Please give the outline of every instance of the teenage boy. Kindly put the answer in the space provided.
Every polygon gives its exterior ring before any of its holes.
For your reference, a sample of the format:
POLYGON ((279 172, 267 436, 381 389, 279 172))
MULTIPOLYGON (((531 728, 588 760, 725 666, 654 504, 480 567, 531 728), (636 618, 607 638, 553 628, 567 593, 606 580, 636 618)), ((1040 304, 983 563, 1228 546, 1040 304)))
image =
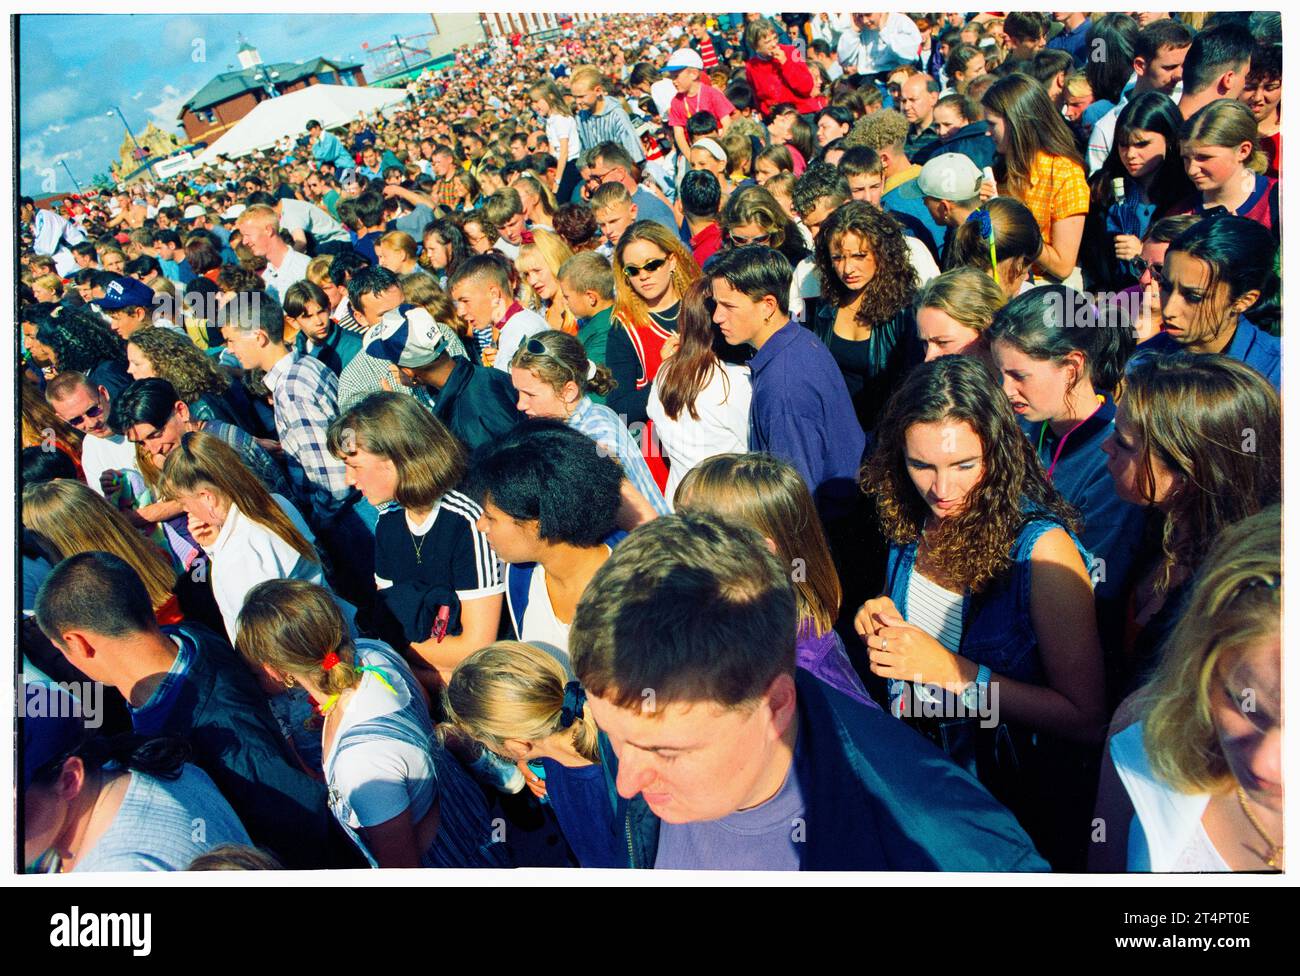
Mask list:
POLYGON ((793 271, 787 259, 777 250, 761 245, 749 245, 722 252, 707 270, 716 307, 713 319, 729 345, 749 344, 757 350, 750 362, 752 387, 749 450, 769 452, 793 464, 804 479, 821 512, 828 517, 839 515, 857 498, 857 476, 866 440, 858 421, 842 374, 830 352, 812 333, 789 318, 789 300, 793 271))
POLYGON ((941 266, 948 267, 950 246, 956 235, 956 231, 981 204, 979 193, 984 176, 968 156, 960 153, 945 153, 931 159, 922 167, 920 176, 899 188, 899 195, 909 199, 920 199, 935 222, 950 229, 940 259, 941 266))
MULTIPOLYGON (((614 274, 610 262, 596 252, 586 251, 573 256, 560 267, 557 278, 567 305, 579 320, 578 336, 590 362, 606 366, 608 337, 613 323, 612 317, 615 288, 614 274)), ((606 403, 605 395, 588 393, 595 403, 606 403)))
POLYGON ((578 109, 577 122, 580 144, 585 151, 607 142, 614 142, 626 152, 635 164, 644 160, 644 152, 635 128, 626 112, 613 99, 607 98, 604 79, 597 68, 587 65, 576 68, 571 76, 570 91, 578 109))
POLYGON ((153 325, 153 315, 156 299, 166 300, 164 296, 156 295, 150 287, 131 277, 119 276, 106 288, 104 297, 97 301, 99 308, 109 316, 110 329, 123 340, 128 340, 136 332, 143 328, 153 325))
POLYGON ((472 364, 467 358, 451 356, 447 333, 422 307, 404 304, 385 315, 378 326, 367 333, 366 354, 395 366, 403 386, 428 388, 435 400, 434 415, 473 452, 500 439, 525 417, 516 410, 517 395, 508 373, 472 364))
POLYGON ((680 196, 687 226, 691 235, 688 243, 697 264, 702 267, 722 246, 722 235, 719 217, 721 204, 721 186, 715 174, 706 170, 694 170, 685 174, 682 180, 680 196))
POLYGON ((663 70, 671 77, 677 92, 670 105, 668 119, 677 149, 685 156, 689 156, 690 145, 686 129, 688 118, 700 112, 708 112, 714 116, 720 129, 724 129, 735 109, 722 92, 705 82, 703 61, 697 50, 688 47, 676 49, 663 70))
POLYGON ((478 255, 463 262, 449 280, 448 291, 458 315, 473 330, 492 328, 493 343, 482 354, 484 366, 492 366, 510 375, 510 362, 518 348, 526 339, 550 328, 546 320, 535 312, 523 308, 516 300, 510 286, 510 277, 502 260, 489 255, 478 255))
MULTIPOLYGON (((600 729, 601 768, 614 803, 614 822, 626 825, 628 867, 661 869, 1042 871, 1048 869, 1013 816, 978 783, 933 746, 888 714, 850 699, 796 666, 796 597, 788 572, 757 533, 701 512, 663 516, 631 532, 597 572, 577 608, 568 640, 571 663, 582 688, 576 710, 589 709, 600 729)), ((606 823, 610 810, 603 806, 592 815, 606 823)))
POLYGON ((636 207, 636 219, 653 220, 678 234, 678 228, 672 209, 652 192, 639 184, 635 177, 635 161, 622 147, 614 143, 601 143, 593 152, 588 184, 592 188, 593 210, 596 195, 600 187, 613 183, 622 186, 636 207))
POLYGON ((309 280, 305 279, 292 285, 285 294, 283 307, 285 316, 298 330, 293 345, 294 351, 314 357, 323 363, 338 377, 361 349, 361 336, 357 332, 343 329, 331 319, 331 303, 322 288, 309 280))

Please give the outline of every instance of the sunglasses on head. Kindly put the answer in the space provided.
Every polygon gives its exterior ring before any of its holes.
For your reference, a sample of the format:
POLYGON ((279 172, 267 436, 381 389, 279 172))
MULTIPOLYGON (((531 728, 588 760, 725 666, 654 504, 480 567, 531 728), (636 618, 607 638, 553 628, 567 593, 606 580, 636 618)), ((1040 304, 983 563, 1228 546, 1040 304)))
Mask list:
POLYGON ((525 346, 527 352, 532 355, 540 355, 549 356, 550 352, 542 341, 534 337, 528 339, 525 346))
POLYGON ((628 279, 638 276, 643 273, 651 274, 657 271, 667 263, 668 258, 661 259, 652 259, 640 267, 633 265, 625 265, 624 270, 624 274, 628 279))
POLYGON ((103 404, 97 404, 88 409, 82 414, 67 420, 66 423, 73 427, 78 428, 88 419, 95 419, 101 416, 104 411, 103 404))

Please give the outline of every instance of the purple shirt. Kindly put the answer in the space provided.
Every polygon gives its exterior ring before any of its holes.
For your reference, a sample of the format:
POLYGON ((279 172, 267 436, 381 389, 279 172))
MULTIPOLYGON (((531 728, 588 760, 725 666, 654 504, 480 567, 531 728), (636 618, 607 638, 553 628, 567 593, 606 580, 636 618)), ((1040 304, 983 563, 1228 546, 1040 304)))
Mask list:
POLYGON ((852 666, 839 635, 832 629, 820 636, 816 635, 815 628, 811 621, 803 621, 797 636, 797 666, 831 687, 853 699, 876 709, 880 707, 867 693, 860 678, 852 666))
POLYGON ((809 331, 791 320, 773 335, 750 361, 752 389, 749 450, 768 452, 794 465, 808 486, 823 516, 837 515, 849 508, 857 494, 857 477, 866 441, 841 371, 825 344, 809 331))
POLYGON ((801 736, 797 741, 792 762, 780 791, 755 808, 736 812, 716 820, 676 824, 661 822, 655 864, 655 870, 799 870, 806 838, 805 812, 806 806, 799 778, 801 736))

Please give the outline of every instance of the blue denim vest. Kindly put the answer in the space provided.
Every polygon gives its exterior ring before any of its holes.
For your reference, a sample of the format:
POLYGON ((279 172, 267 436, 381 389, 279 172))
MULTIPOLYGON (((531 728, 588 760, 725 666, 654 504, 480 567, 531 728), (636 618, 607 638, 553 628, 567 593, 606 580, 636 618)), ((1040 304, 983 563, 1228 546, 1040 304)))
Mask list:
MULTIPOLYGON (((1032 518, 1022 528, 1011 549, 1013 564, 1010 570, 991 583, 985 591, 972 597, 968 590, 964 596, 962 610, 962 634, 958 653, 1002 676, 1034 684, 1043 684, 1045 680, 1030 612, 1031 602, 1031 556, 1035 543, 1049 530, 1061 527, 1054 519, 1032 518)), ((907 601, 908 585, 916 560, 917 541, 905 545, 891 544, 887 562, 885 591, 904 618, 908 617, 907 601)), ((1086 565, 1091 565, 1091 558, 1074 534, 1069 533, 1086 565)))

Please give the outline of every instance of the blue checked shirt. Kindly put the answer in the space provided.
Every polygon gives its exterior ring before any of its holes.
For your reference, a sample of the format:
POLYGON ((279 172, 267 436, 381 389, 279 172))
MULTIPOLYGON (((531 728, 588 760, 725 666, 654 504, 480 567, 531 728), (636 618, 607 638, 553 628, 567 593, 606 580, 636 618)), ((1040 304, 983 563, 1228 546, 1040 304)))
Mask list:
POLYGON ((585 395, 566 423, 595 441, 606 453, 611 455, 619 462, 628 481, 643 495, 658 514, 666 515, 672 512, 651 473, 638 445, 623 420, 607 406, 595 403, 585 395))
POLYGON ((289 352, 265 376, 264 383, 272 393, 276 429, 284 452, 292 483, 299 499, 320 515, 336 512, 348 498, 351 490, 346 482, 346 465, 330 453, 327 446, 327 432, 330 424, 338 415, 338 377, 320 361, 297 352, 289 352))

